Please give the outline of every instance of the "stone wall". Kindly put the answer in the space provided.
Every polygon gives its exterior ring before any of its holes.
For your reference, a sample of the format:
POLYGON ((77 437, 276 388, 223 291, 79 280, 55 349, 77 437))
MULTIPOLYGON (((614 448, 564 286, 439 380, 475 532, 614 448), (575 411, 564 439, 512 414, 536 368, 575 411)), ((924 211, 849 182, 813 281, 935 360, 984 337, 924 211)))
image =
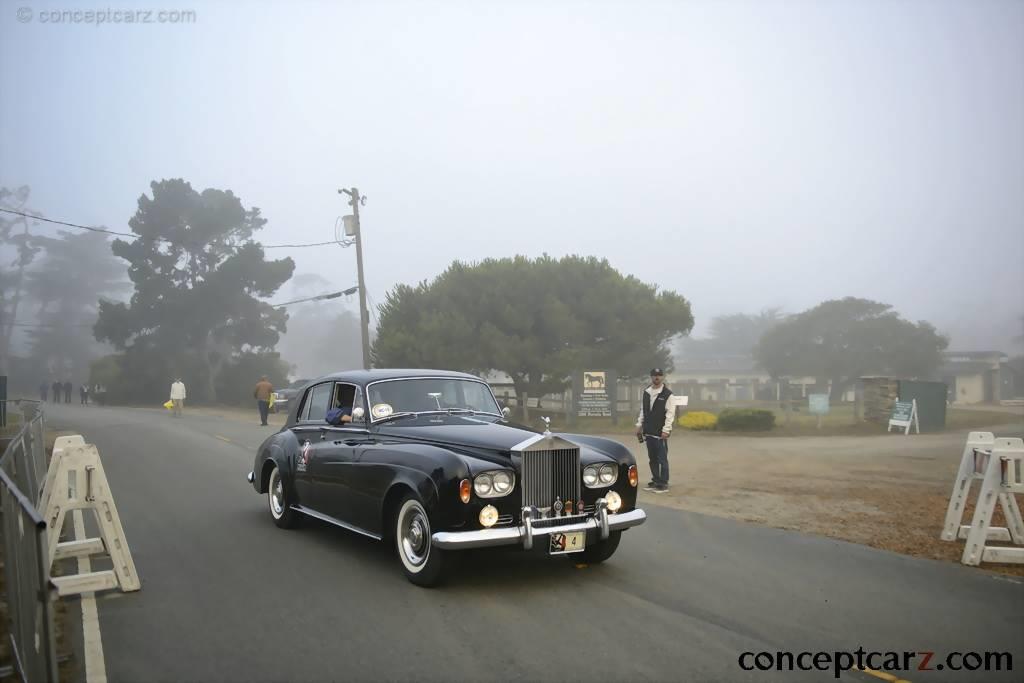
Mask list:
POLYGON ((898 397, 899 387, 899 379, 884 377, 865 377, 860 380, 863 387, 863 416, 864 421, 884 424, 888 422, 892 412, 893 406, 898 397))

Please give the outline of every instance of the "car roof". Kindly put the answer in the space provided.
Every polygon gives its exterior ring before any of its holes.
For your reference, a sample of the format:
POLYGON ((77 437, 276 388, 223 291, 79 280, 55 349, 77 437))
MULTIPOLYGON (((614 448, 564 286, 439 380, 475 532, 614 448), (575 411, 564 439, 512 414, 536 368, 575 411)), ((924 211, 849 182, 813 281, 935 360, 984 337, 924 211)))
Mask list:
POLYGON ((458 379, 468 379, 481 381, 481 378, 471 374, 447 370, 423 369, 373 369, 369 370, 351 370, 332 373, 313 380, 311 382, 318 382, 326 380, 334 380, 350 382, 364 385, 381 380, 408 378, 439 377, 458 379))

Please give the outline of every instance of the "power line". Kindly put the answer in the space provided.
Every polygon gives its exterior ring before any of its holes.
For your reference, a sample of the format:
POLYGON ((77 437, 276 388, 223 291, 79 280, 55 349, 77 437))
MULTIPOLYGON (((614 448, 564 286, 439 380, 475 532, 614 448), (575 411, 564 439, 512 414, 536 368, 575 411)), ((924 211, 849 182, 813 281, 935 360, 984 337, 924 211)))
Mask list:
MULTIPOLYGON (((0 211, 11 214, 44 222, 78 229, 124 237, 138 238, 142 236, 133 233, 128 233, 115 231, 50 219, 27 213, 4 208, 0 208, 0 211)), ((327 242, 296 244, 261 245, 263 249, 291 248, 300 248, 324 246, 338 244, 338 241, 328 241, 327 242)), ((166 243, 172 243, 169 239, 155 238, 152 241, 166 243)))
POLYGON ((359 287, 355 286, 342 291, 324 294, 281 303, 279 304, 271 304, 274 308, 287 306, 293 304, 320 300, 324 300, 337 298, 343 295, 349 295, 355 293, 359 287))
POLYGON ((7 324, 14 327, 93 327, 95 323, 30 323, 14 322, 12 323, 7 324))

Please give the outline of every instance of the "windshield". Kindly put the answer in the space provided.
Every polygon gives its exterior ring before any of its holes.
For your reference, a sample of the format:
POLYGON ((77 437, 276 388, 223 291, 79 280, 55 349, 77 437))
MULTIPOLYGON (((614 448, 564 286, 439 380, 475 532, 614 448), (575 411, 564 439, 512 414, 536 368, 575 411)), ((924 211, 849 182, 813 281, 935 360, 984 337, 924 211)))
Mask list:
POLYGON ((382 381, 370 384, 368 388, 372 418, 377 421, 399 413, 407 413, 468 410, 476 412, 500 415, 500 411, 488 385, 482 381, 448 378, 412 378, 407 379, 382 381))

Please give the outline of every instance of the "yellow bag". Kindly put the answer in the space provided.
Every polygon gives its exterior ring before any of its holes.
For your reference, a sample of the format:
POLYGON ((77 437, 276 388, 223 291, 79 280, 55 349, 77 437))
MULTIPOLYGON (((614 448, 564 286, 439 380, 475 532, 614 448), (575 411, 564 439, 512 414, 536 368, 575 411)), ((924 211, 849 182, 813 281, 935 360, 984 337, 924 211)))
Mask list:
POLYGON ((169 410, 173 409, 174 405, 173 400, 168 400, 167 402, 162 405, 169 410))
POLYGON ((273 407, 275 403, 275 392, 271 392, 270 395, 268 403, 269 407, 270 408, 274 408, 273 407))

